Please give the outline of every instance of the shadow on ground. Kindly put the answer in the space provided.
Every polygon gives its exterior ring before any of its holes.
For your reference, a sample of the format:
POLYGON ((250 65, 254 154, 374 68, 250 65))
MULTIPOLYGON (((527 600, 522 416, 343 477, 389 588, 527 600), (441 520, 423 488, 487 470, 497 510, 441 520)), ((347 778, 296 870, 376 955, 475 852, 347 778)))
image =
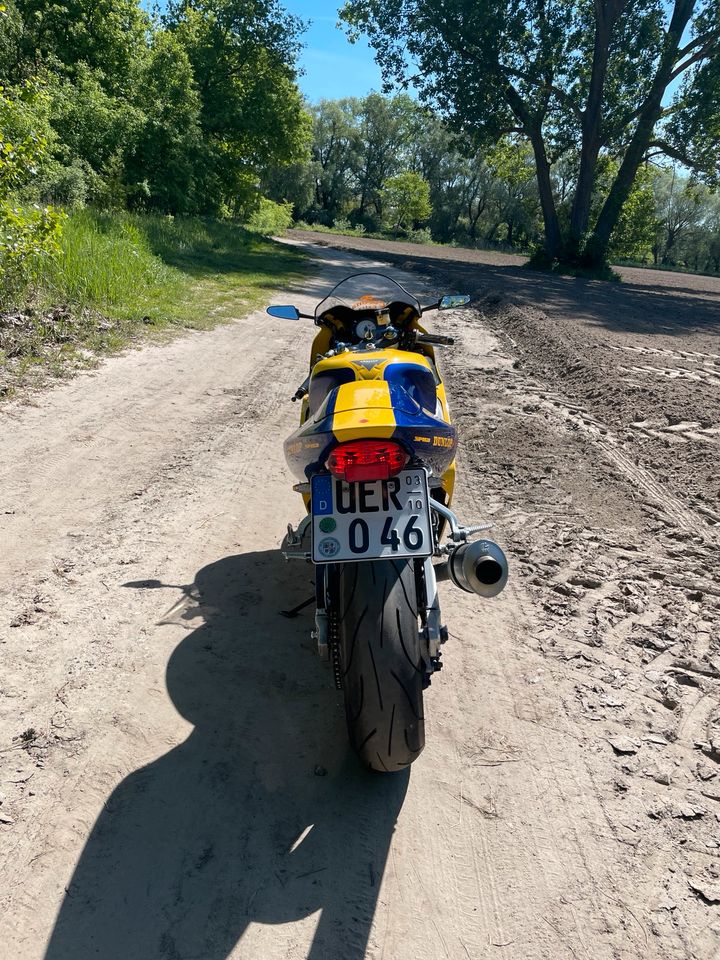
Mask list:
POLYGON ((689 333, 720 334, 720 278, 636 268, 618 268, 624 282, 618 284, 559 275, 527 269, 519 256, 488 251, 426 246, 385 241, 293 231, 294 239, 348 249, 383 260, 403 270, 414 270, 441 278, 457 289, 481 297, 495 294, 515 302, 537 307, 556 319, 583 320, 611 331, 649 335, 656 334, 685 336, 689 333))
MULTIPOLYGON (((175 649, 167 668, 167 687, 176 709, 195 727, 187 739, 157 760, 131 774, 113 791, 92 831, 70 882, 44 960, 75 960, 92 957, 119 960, 226 960, 251 923, 283 925, 322 911, 307 960, 359 960, 364 957, 390 841, 409 781, 408 772, 383 778, 366 772, 347 751, 339 695, 332 689, 329 672, 313 655, 308 641, 309 616, 286 620, 277 611, 303 600, 308 592, 308 568, 285 564, 274 550, 229 557, 202 569, 174 616, 190 625, 204 619, 175 649)), ((256 960, 240 943, 234 956, 256 960)), ((299 941, 286 931, 282 945, 299 941)))

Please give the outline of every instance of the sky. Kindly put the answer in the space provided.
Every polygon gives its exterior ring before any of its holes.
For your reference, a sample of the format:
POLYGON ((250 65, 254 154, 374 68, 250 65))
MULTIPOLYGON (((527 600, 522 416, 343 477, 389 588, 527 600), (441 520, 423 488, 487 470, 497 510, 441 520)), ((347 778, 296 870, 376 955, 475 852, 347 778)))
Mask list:
POLYGON ((371 49, 361 40, 354 44, 350 44, 343 29, 337 27, 339 0, 283 0, 285 8, 305 21, 313 21, 303 36, 305 47, 301 54, 299 63, 304 72, 298 79, 300 90, 312 104, 323 98, 337 98, 351 96, 364 96, 372 90, 379 91, 381 87, 381 78, 379 69, 375 63, 371 49))

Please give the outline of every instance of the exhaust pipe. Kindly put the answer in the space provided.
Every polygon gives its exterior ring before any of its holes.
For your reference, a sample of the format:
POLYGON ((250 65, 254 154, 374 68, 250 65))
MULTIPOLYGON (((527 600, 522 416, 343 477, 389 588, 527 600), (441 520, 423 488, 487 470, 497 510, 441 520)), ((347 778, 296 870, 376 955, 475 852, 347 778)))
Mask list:
POLYGON ((508 578, 508 564, 504 552, 494 541, 484 540, 463 543, 453 550, 447 561, 447 575, 458 587, 467 592, 471 592, 485 598, 495 597, 504 589, 508 578))

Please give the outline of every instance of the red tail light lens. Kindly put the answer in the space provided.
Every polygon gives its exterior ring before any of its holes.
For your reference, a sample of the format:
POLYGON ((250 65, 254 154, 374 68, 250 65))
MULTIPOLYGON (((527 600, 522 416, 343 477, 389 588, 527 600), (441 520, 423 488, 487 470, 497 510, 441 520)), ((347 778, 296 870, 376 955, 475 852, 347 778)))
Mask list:
POLYGON ((387 479, 399 473, 408 461, 408 455, 400 445, 392 441, 370 440, 360 440, 339 444, 331 453, 327 461, 327 467, 334 476, 349 482, 387 479))

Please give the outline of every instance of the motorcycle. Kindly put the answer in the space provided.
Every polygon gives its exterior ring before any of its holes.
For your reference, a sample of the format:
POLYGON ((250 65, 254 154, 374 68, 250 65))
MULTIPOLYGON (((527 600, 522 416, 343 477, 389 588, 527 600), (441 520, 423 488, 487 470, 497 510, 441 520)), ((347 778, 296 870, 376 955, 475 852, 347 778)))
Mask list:
POLYGON ((441 649, 449 635, 441 616, 437 583, 447 579, 463 590, 487 598, 500 594, 508 579, 508 564, 502 549, 489 538, 470 539, 489 530, 490 525, 463 526, 450 507, 454 490, 457 434, 450 417, 445 387, 437 366, 434 347, 454 344, 450 337, 429 333, 420 321, 429 311, 455 309, 468 304, 470 297, 449 295, 425 307, 397 281, 379 273, 360 273, 339 282, 309 316, 294 306, 271 306, 266 310, 272 317, 291 320, 312 319, 319 329, 312 344, 309 375, 291 399, 301 401, 300 424, 283 445, 287 464, 297 480, 293 489, 302 496, 306 513, 296 529, 290 524, 281 548, 286 558, 315 564, 315 597, 287 613, 292 616, 312 602, 316 604, 314 637, 321 657, 331 663, 336 687, 343 690, 348 732, 352 747, 367 766, 380 772, 399 771, 417 759, 425 743, 423 693, 442 666, 441 649))

